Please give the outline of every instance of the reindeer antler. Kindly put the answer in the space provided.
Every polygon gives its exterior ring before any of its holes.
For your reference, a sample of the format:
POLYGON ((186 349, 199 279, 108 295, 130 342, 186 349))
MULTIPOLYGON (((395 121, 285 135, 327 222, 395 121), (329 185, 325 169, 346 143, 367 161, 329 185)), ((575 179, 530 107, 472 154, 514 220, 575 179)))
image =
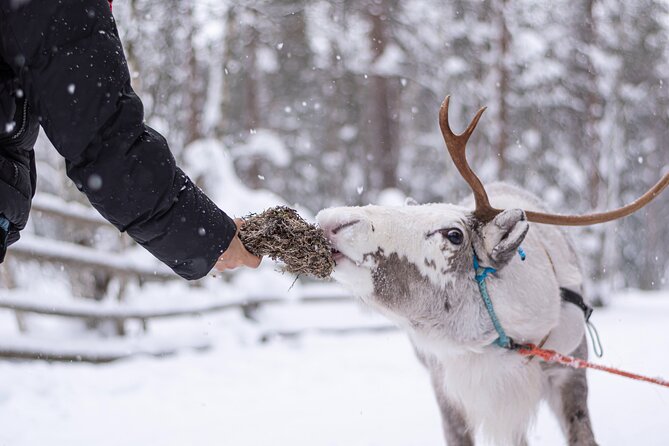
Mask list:
MULTIPOLYGON (((470 186, 474 195, 476 206, 474 216, 484 223, 491 220, 502 211, 491 206, 486 192, 482 183, 471 169, 466 159, 466 145, 477 124, 486 108, 481 108, 474 117, 465 131, 458 136, 451 131, 448 121, 448 111, 450 96, 447 96, 441 106, 439 114, 440 127, 450 155, 459 172, 470 186)), ((627 216, 642 208, 660 194, 669 184, 669 171, 651 188, 638 199, 627 205, 617 209, 600 213, 581 215, 568 215, 552 214, 530 211, 526 211, 526 215, 529 221, 546 224, 573 226, 583 226, 607 222, 627 216)))
POLYGON ((486 222, 491 220, 502 211, 494 208, 490 205, 488 197, 483 185, 480 180, 470 168, 466 158, 466 145, 469 139, 480 119, 487 107, 482 107, 474 117, 465 131, 458 135, 454 134, 450 127, 448 119, 448 112, 450 97, 447 95, 440 108, 439 117, 439 124, 449 153, 460 174, 469 185, 473 192, 476 205, 474 216, 481 221, 486 222))

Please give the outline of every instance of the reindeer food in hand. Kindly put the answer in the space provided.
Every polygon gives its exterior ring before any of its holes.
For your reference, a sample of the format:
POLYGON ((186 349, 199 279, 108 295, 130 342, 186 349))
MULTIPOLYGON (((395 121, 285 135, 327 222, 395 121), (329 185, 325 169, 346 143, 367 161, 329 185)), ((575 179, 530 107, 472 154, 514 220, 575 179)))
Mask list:
POLYGON ((244 224, 240 229, 239 237, 248 251, 257 256, 268 256, 272 259, 282 261, 285 265, 285 270, 295 274, 307 274, 320 278, 328 278, 332 272, 335 264, 331 252, 331 247, 322 230, 316 226, 308 223, 293 209, 283 206, 278 206, 266 210, 259 214, 252 214, 244 219, 244 224))

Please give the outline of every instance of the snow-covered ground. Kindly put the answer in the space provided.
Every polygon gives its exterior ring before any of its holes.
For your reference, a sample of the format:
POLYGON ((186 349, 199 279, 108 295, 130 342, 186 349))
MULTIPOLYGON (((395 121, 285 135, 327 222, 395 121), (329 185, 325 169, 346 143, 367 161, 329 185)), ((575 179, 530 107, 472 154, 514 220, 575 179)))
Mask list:
MULTIPOLYGON (((261 344, 253 341, 252 328, 237 315, 225 314, 184 321, 166 321, 152 325, 152 331, 168 330, 174 335, 195 331, 211 338, 214 348, 203 352, 186 352, 168 358, 139 358, 103 365, 0 361, 0 446, 45 445, 291 445, 397 446, 442 444, 440 422, 426 373, 415 360, 409 343, 400 332, 335 336, 313 334, 261 344)), ((644 374, 669 377, 669 294, 630 293, 616 297, 609 308, 597 310, 593 317, 602 337, 606 356, 598 361, 644 374)), ((669 445, 669 389, 593 371, 589 372, 591 392, 590 405, 596 434, 601 445, 669 445)), ((554 419, 544 406, 541 410, 529 444, 546 446, 565 444, 554 419)), ((263 317, 283 321, 290 315, 284 310, 263 317)), ((344 310, 331 312, 332 319, 346 318, 344 310)), ((302 309, 295 307, 295 318, 303 318, 302 309)))

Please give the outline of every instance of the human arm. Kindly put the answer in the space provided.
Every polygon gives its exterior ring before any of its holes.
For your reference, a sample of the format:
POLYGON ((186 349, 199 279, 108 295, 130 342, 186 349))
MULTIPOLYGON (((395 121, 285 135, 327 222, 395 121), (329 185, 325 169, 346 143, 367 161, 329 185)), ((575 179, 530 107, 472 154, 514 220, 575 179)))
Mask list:
POLYGON ((0 0, 0 42, 3 55, 19 77, 32 108, 50 140, 66 161, 67 174, 101 214, 121 231, 127 231, 132 238, 184 278, 196 279, 208 274, 236 236, 236 224, 208 198, 178 167, 164 138, 145 124, 142 103, 132 89, 127 66, 118 34, 106 0, 34 0, 27 2, 0 0))

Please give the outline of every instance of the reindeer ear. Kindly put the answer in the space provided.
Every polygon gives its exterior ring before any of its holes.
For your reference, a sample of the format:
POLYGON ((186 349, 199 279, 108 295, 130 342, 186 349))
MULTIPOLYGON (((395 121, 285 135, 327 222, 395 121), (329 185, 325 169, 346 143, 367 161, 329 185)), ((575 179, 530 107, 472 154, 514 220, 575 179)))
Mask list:
POLYGON ((481 230, 483 249, 490 263, 494 268, 499 269, 504 266, 512 259, 521 243, 524 239, 529 229, 529 225, 524 211, 520 209, 507 209, 499 214, 491 221, 487 224, 481 230))

